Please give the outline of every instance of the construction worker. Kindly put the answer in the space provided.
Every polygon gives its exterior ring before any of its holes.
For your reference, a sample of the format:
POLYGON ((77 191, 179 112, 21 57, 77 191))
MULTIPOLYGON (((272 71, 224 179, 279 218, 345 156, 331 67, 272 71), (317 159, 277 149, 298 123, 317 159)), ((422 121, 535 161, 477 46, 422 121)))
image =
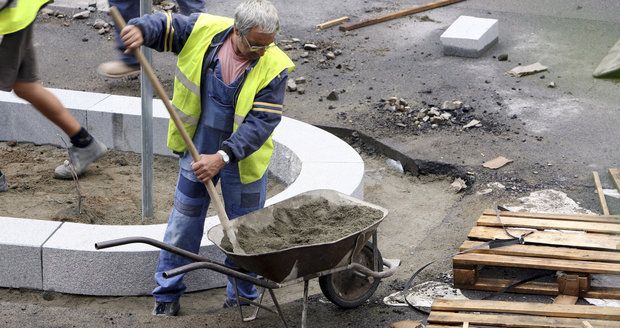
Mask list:
MULTIPOLYGON (((69 150, 70 161, 66 161, 55 169, 54 176, 61 179, 73 179, 72 170, 78 175, 82 174, 91 163, 103 155, 107 150, 106 146, 90 135, 51 92, 42 86, 37 76, 36 61, 33 43, 33 23, 40 8, 46 4, 49 0, 0 0, 0 90, 9 92, 13 90, 16 95, 32 104, 38 111, 60 128, 68 135, 72 144, 69 150)), ((0 174, 4 183, 6 185, 6 179, 0 174)))
MULTIPOLYGON (((116 46, 120 53, 119 60, 110 61, 100 64, 97 70, 100 75, 109 78, 120 78, 138 75, 140 71, 139 63, 134 55, 125 51, 125 47, 116 29, 116 46)), ((140 1, 134 0, 108 0, 109 5, 117 8, 126 22, 133 18, 139 17, 140 13, 140 1)), ((189 15, 193 13, 203 12, 205 10, 206 0, 177 0, 180 11, 183 15, 189 15)))
MULTIPOLYGON (((194 163, 174 125, 170 122, 168 134, 168 147, 175 152, 183 154, 180 160, 180 172, 174 197, 174 204, 164 237, 166 243, 197 253, 203 236, 204 221, 210 200, 204 184, 211 179, 215 184, 220 179, 226 213, 232 219, 264 207, 266 195, 267 168, 273 152, 272 132, 281 120, 283 100, 288 73, 295 66, 287 55, 273 43, 279 28, 279 20, 276 8, 268 0, 246 0, 235 9, 234 19, 207 14, 195 14, 187 16, 160 13, 130 20, 128 25, 121 32, 121 37, 127 49, 135 49, 144 44, 159 51, 171 51, 179 54, 172 102, 202 157, 194 163)), ((191 262, 187 259, 162 250, 154 278, 158 285, 153 292, 155 303, 153 315, 176 315, 180 308, 179 299, 186 288, 181 277, 163 278, 163 272, 191 262)), ((258 296, 255 286, 242 280, 239 285, 239 296, 254 299, 258 296)), ((225 307, 236 305, 236 292, 229 276, 225 307)), ((226 265, 235 266, 227 258, 226 265)))

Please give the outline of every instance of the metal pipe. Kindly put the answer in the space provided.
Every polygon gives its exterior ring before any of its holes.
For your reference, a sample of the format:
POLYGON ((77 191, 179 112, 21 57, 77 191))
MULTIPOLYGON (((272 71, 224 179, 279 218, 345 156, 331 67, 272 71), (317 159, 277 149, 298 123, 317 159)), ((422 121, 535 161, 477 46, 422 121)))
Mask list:
POLYGON ((257 278, 247 274, 242 273, 234 269, 228 267, 222 264, 211 261, 209 262, 195 262, 163 272, 163 277, 168 278, 199 269, 210 269, 229 276, 247 281, 259 286, 267 288, 278 288, 282 287, 278 284, 269 280, 257 278))
MULTIPOLYGON (((153 197, 153 133, 152 120, 153 98, 153 87, 145 71, 141 67, 141 108, 142 106, 141 119, 142 151, 141 155, 142 167, 142 223, 146 219, 152 219, 154 214, 153 197)), ((152 9, 152 0, 140 0, 140 16, 151 13, 152 9)), ((152 49, 142 46, 141 50, 148 63, 152 64, 152 49)))

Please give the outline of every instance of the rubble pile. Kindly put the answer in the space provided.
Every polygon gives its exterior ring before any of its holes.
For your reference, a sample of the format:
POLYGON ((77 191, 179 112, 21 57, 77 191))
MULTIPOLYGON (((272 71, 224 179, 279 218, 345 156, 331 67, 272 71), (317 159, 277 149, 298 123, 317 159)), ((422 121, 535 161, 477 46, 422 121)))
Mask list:
POLYGON ((407 128, 419 131, 427 129, 435 129, 447 126, 457 126, 463 129, 482 127, 481 121, 473 116, 474 108, 458 100, 449 100, 445 101, 438 107, 432 104, 420 103, 415 102, 409 103, 405 99, 396 97, 390 97, 386 99, 382 99, 373 107, 381 116, 386 121, 401 128, 407 128))

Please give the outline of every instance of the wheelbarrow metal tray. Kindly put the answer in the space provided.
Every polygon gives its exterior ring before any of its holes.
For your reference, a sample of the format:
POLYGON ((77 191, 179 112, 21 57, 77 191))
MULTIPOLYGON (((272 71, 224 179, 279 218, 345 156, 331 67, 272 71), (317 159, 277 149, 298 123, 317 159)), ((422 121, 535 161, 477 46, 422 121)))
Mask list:
POLYGON ((348 265, 352 257, 360 251, 389 212, 386 209, 332 190, 312 190, 230 221, 232 228, 236 233, 240 225, 248 225, 255 229, 261 229, 266 227, 274 221, 273 211, 278 208, 295 208, 312 201, 324 199, 334 205, 356 205, 373 208, 379 210, 383 213, 382 217, 363 229, 331 242, 296 246, 271 252, 256 254, 237 254, 224 249, 221 245, 224 235, 221 225, 214 226, 208 232, 208 239, 218 247, 238 265, 244 269, 258 274, 268 279, 278 283, 295 279, 339 267, 348 265))

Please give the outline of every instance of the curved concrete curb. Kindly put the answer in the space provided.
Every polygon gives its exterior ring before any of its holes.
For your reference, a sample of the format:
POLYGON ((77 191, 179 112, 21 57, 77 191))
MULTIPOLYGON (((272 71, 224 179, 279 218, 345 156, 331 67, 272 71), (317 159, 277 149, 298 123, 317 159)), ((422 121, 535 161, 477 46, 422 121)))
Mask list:
MULTIPOLYGON (((93 248, 96 242, 131 236, 143 236, 162 240, 166 225, 120 226, 92 225, 0 217, 0 287, 22 287, 88 295, 148 295, 154 286, 152 275, 156 264, 159 250, 149 245, 135 244, 97 251, 93 248)), ((267 200, 267 206, 312 189, 332 189, 359 198, 363 197, 362 181, 364 170, 363 160, 348 144, 329 133, 313 126, 285 117, 274 133, 276 149, 269 171, 289 186, 284 191, 267 200)), ((109 147, 120 150, 140 152, 140 98, 55 89, 51 89, 80 122, 109 147)), ((46 144, 60 144, 59 131, 28 104, 9 93, 0 91, 0 140, 15 140, 46 144)), ((156 100, 153 107, 154 153, 171 155, 165 146, 168 115, 162 102, 156 100)), ((189 273, 186 280, 188 291, 200 290, 224 286, 225 276, 211 271, 189 273)), ((204 236, 199 253, 215 260, 223 261, 223 256, 204 236)), ((219 222, 216 216, 206 219, 205 232, 219 222)))

